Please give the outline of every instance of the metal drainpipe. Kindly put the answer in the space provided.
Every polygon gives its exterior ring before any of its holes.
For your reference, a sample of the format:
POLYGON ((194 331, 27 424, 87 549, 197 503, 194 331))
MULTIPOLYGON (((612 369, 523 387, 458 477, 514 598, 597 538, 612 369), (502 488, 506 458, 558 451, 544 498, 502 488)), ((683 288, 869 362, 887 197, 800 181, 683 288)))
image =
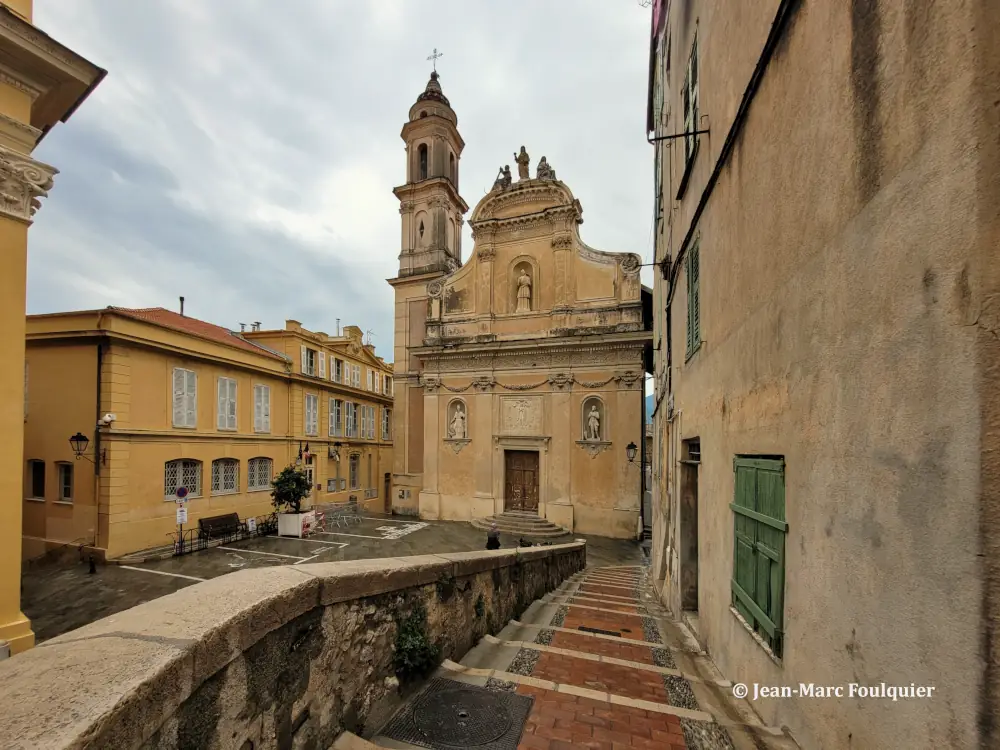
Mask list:
POLYGON ((99 425, 101 417, 101 397, 103 350, 103 342, 99 341, 97 345, 96 372, 96 403, 94 453, 94 503, 95 515, 94 536, 93 547, 99 547, 100 524, 100 474, 101 436, 101 429, 99 425))

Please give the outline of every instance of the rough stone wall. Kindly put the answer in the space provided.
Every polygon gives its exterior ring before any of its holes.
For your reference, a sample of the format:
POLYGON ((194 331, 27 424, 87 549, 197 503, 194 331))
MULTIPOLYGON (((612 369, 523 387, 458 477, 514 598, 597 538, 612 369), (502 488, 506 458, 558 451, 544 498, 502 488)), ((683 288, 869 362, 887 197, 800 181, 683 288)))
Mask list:
MULTIPOLYGON (((903 736, 918 747, 993 747, 984 731, 996 732, 997 659, 995 646, 997 519, 997 424, 996 335, 990 306, 997 292, 997 258, 996 64, 981 72, 975 62, 997 48, 996 3, 898 3, 885 0, 799 2, 749 109, 748 118, 695 229, 700 237, 701 349, 686 359, 686 279, 681 272, 672 306, 676 414, 672 444, 699 437, 699 627, 713 657, 729 680, 770 685, 915 683, 938 687, 933 702, 768 700, 754 704, 768 724, 787 725, 803 747, 894 748, 903 736), (730 610, 733 563, 733 456, 774 453, 786 459, 785 642, 781 659, 771 659, 730 610), (984 594, 984 565, 995 583, 984 594)), ((741 12, 773 19, 773 8, 707 1, 679 4, 699 16, 701 110, 711 124, 672 230, 675 242, 684 237, 726 134, 732 95, 725 72, 744 70, 729 50, 753 43, 733 20, 741 12)), ((670 603, 678 607, 676 579, 670 603)))
POLYGON ((440 657, 458 659, 485 634, 494 632, 586 564, 584 542, 541 548, 335 563, 243 571, 199 584, 56 638, 23 656, 0 663, 0 745, 6 749, 65 750, 69 748, 167 750, 325 750, 343 730, 362 732, 368 720, 391 702, 396 686, 393 660, 398 621, 420 604, 426 609, 428 639, 440 648, 440 657))

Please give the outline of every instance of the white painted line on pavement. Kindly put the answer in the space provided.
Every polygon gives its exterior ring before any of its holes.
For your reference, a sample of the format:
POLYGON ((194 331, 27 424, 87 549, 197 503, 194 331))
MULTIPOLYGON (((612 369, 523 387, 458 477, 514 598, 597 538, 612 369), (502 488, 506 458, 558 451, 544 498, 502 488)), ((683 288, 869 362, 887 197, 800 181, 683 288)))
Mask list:
MULTIPOLYGON (((348 546, 348 543, 343 543, 330 541, 326 541, 308 538, 286 537, 267 537, 272 538, 281 539, 293 542, 302 542, 337 546, 344 547, 348 546)), ((315 533, 328 533, 326 532, 312 532, 315 533)))
POLYGON ((379 536, 371 536, 367 535, 351 534, 332 532, 314 532, 316 533, 328 535, 341 536, 360 538, 380 540, 385 540, 385 537, 379 536))
POLYGON ((215 549, 224 550, 241 553, 246 553, 290 558, 299 560, 308 559, 301 556, 297 556, 277 553, 273 553, 255 550, 220 546, 215 549))
POLYGON ((209 579, 167 572, 124 565, 118 565, 119 568, 154 574, 185 579, 202 582, 209 579))

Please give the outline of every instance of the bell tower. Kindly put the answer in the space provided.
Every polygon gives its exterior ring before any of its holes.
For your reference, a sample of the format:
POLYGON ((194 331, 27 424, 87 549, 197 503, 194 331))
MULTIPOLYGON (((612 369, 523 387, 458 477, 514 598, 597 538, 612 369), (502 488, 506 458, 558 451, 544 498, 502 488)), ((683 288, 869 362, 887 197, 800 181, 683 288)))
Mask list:
POLYGON ((442 89, 435 69, 423 91, 410 109, 408 122, 403 126, 401 136, 406 144, 406 183, 393 190, 399 200, 402 228, 399 261, 399 277, 449 272, 462 264, 461 241, 463 218, 469 207, 459 194, 459 161, 465 145, 457 129, 457 117, 442 89))
MULTIPOLYGON (((422 366, 412 349, 423 346, 429 300, 427 288, 429 283, 457 269, 462 263, 461 243, 463 218, 469 207, 459 193, 459 161, 465 145, 457 129, 457 117, 442 90, 436 68, 411 109, 400 134, 406 145, 406 181, 392 191, 400 201, 401 235, 398 275, 388 280, 395 294, 394 354, 393 465, 391 505, 394 512, 404 515, 417 515, 424 471, 425 445, 437 445, 424 431, 436 429, 425 424, 425 393, 421 378, 422 366)), ((434 418, 433 406, 428 408, 427 419, 434 418)))

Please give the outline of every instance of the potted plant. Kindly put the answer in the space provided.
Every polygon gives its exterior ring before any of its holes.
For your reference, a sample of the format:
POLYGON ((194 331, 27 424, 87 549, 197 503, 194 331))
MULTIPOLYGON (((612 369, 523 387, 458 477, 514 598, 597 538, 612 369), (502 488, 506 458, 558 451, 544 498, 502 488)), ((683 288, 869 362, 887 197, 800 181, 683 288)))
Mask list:
POLYGON ((277 513, 279 536, 303 537, 307 535, 313 523, 314 514, 310 511, 303 511, 300 504, 311 493, 311 484, 305 472, 293 466, 287 466, 272 480, 272 502, 277 513))

